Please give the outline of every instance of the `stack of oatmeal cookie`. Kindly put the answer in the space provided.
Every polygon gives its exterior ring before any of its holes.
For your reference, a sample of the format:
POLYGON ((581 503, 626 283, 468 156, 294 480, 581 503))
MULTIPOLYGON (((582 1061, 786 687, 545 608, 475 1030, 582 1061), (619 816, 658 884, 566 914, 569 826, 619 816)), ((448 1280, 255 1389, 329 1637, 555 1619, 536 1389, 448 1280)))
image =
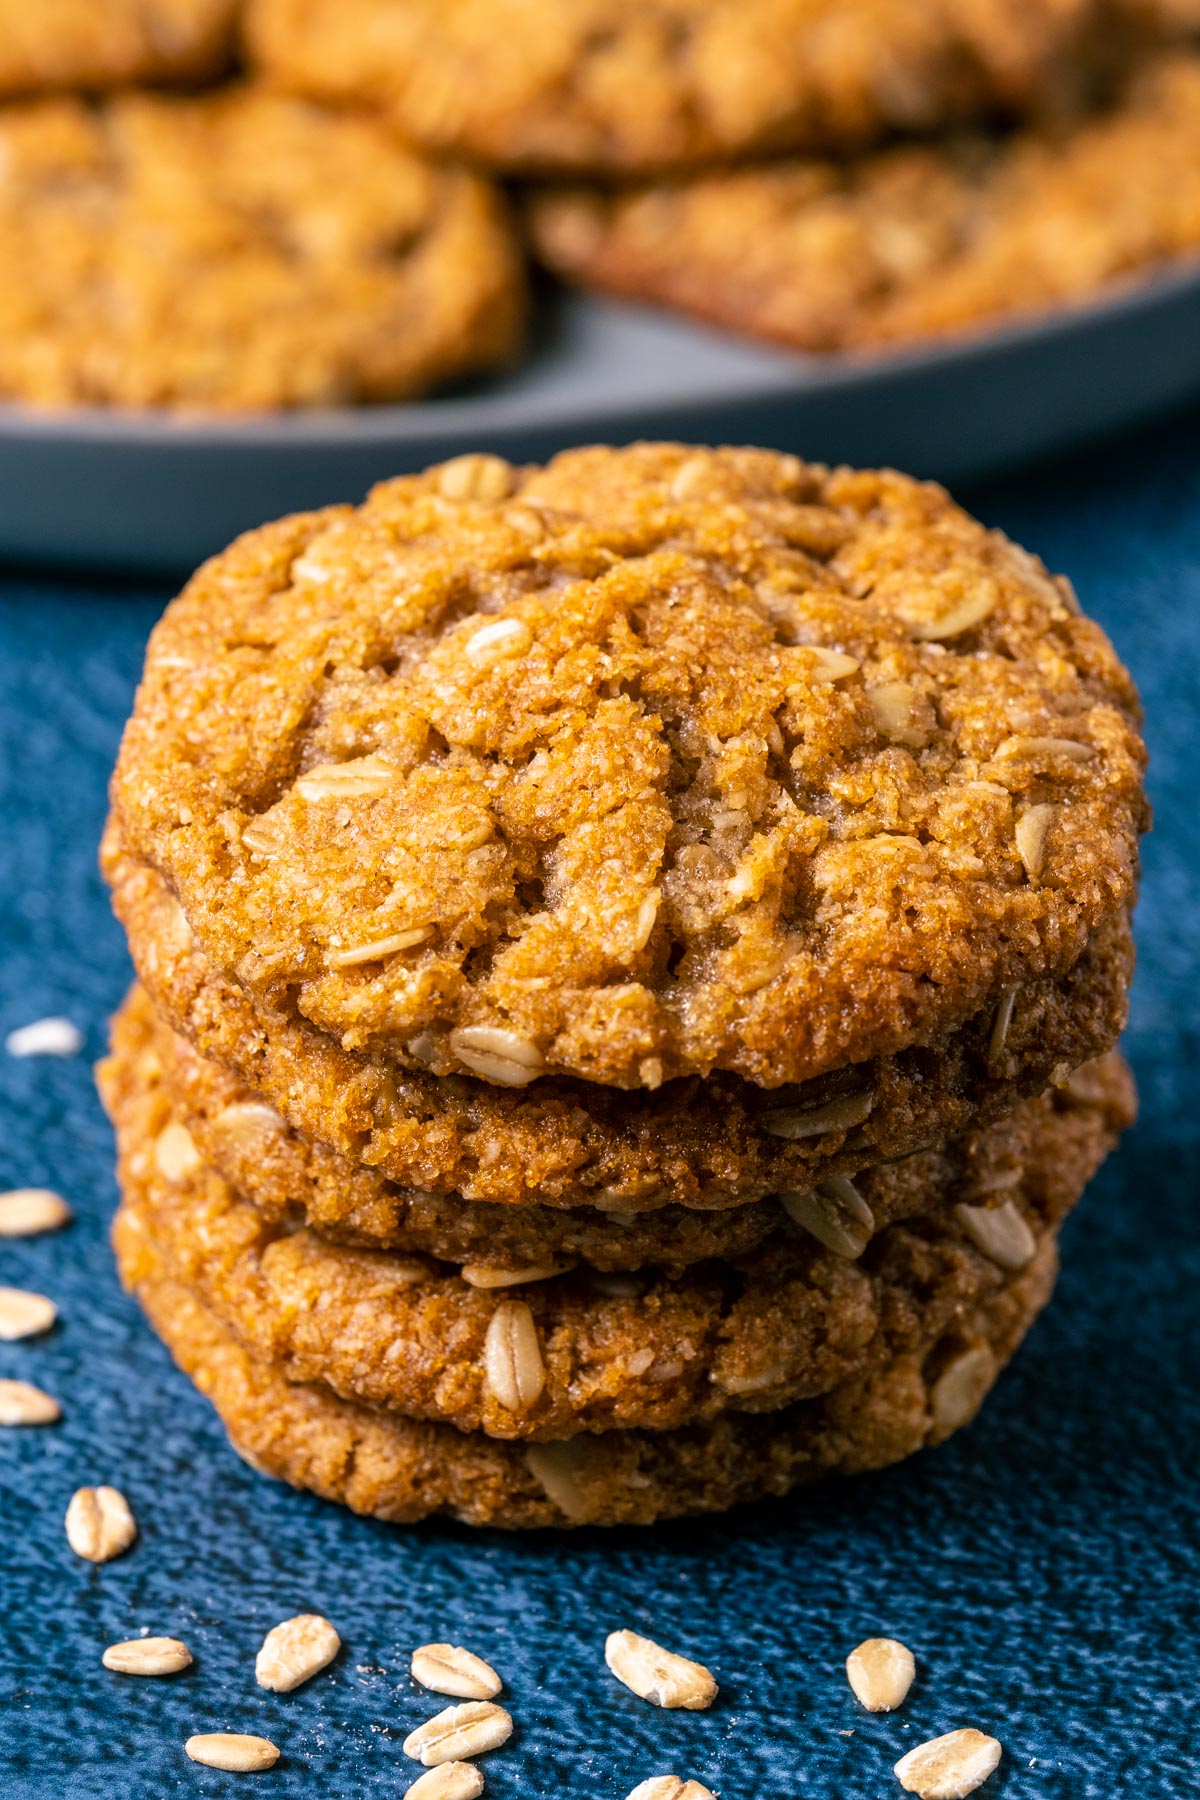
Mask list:
POLYGON ((571 451, 539 470, 476 454, 378 487, 365 504, 298 516, 249 534, 199 572, 156 629, 118 765, 103 861, 141 980, 119 1017, 101 1082, 120 1140, 119 1264, 152 1321, 255 1466, 368 1513, 402 1521, 439 1511, 500 1526, 635 1521, 710 1509, 895 1460, 967 1423, 1051 1290, 1058 1227, 1132 1113, 1130 1079, 1112 1048, 1125 1016, 1144 755, 1131 680, 1063 580, 930 487, 898 475, 824 469, 768 452, 645 446, 571 451))

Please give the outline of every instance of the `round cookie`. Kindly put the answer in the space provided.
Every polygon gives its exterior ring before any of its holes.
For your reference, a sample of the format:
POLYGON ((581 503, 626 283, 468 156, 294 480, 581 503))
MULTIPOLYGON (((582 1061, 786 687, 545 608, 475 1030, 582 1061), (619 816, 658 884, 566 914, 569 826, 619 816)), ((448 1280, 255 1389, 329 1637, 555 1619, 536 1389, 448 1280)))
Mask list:
POLYGON ((293 1381, 319 1381, 345 1397, 497 1437, 546 1441, 617 1428, 671 1429, 733 1410, 768 1411, 820 1394, 930 1343, 1034 1258, 1040 1242, 1078 1198, 1091 1168, 1076 1168, 1066 1181, 1054 1166, 1060 1146, 1049 1128, 1045 1164, 1022 1171, 1003 1208, 894 1225, 870 1237, 870 1213, 850 1184, 812 1218, 825 1243, 789 1219, 757 1251, 733 1264, 702 1263, 674 1278, 650 1269, 615 1293, 582 1270, 498 1289, 478 1288, 454 1269, 428 1259, 332 1246, 308 1230, 273 1225, 202 1164, 159 1079, 145 1067, 129 1081, 104 1083, 118 1136, 123 1203, 130 1227, 147 1233, 171 1278, 192 1290, 251 1352, 293 1381))
POLYGON ((89 106, 63 98, 7 108, 0 116, 0 397, 38 405, 104 405, 246 411, 402 398, 509 356, 517 344, 524 307, 524 274, 509 219, 497 191, 477 176, 424 162, 378 122, 244 87, 192 99, 123 94, 89 106))
POLYGON ((673 1082, 652 1093, 633 1094, 567 1079, 546 1079, 520 1091, 476 1081, 415 1075, 386 1060, 349 1052, 311 1026, 256 1013, 239 988, 218 978, 196 948, 183 915, 158 875, 126 856, 111 825, 101 854, 140 977, 166 1021, 280 1112, 297 1131, 404 1186, 479 1201, 640 1213, 672 1204, 719 1210, 781 1192, 801 1190, 989 1123, 1112 1047, 1124 1023, 1133 953, 1127 918, 1120 916, 1101 929, 1073 969, 1060 982, 1032 982, 961 1028, 933 1042, 801 1088, 766 1093, 733 1076, 673 1082))
POLYGON ((564 452, 543 470, 473 456, 377 487, 364 506, 295 517, 247 535, 202 568, 157 626, 113 783, 113 802, 130 851, 162 872, 213 967, 243 986, 261 1012, 307 1020, 350 1049, 379 1053, 406 1067, 520 1088, 554 1073, 625 1088, 726 1071, 766 1087, 802 1082, 933 1039, 978 1014, 1019 983, 1065 975, 1093 933, 1131 902, 1146 808, 1136 692, 1107 639, 1033 557, 960 511, 939 488, 895 474, 829 470, 764 450, 693 450, 671 444, 564 452))
POLYGON ((273 77, 303 92, 373 102, 387 108, 413 141, 512 170, 623 173, 794 147, 842 147, 894 130, 929 129, 982 110, 1021 109, 1063 92, 1096 9, 1090 0, 829 0, 612 0, 561 0, 549 7, 505 0, 250 0, 246 25, 251 53, 273 77))
POLYGON ((100 88, 134 82, 195 79, 216 74, 229 59, 238 0, 32 0, 0 0, 0 96, 7 97, 56 88, 100 88))
MULTIPOLYGON (((306 1224, 328 1240, 368 1248, 414 1251, 492 1271, 528 1268, 578 1258, 602 1273, 637 1270, 649 1263, 673 1273, 706 1259, 746 1257, 790 1217, 776 1197, 715 1212, 673 1205, 615 1217, 587 1208, 500 1205, 414 1191, 299 1135, 268 1105, 158 1021, 143 990, 135 988, 113 1022, 113 1054, 101 1071, 108 1105, 114 1111, 126 1087, 161 1080, 171 1107, 205 1161, 270 1223, 306 1224)), ((944 1215, 956 1204, 997 1205, 1019 1184, 1033 1180, 1070 1196, 1079 1191, 1134 1116, 1133 1081, 1116 1053, 1073 1074, 1062 1088, 1022 1102, 991 1126, 966 1133, 944 1146, 860 1171, 855 1182, 878 1229, 916 1213, 944 1215)), ((1061 1201, 1051 1198, 1048 1216, 1058 1217, 1061 1201)))
POLYGON ((1105 111, 1053 129, 950 139, 839 161, 791 160, 624 190, 566 189, 531 193, 527 207, 535 246, 549 268, 585 285, 677 307, 740 332, 816 352, 923 339, 1090 298, 1118 279, 1154 270, 1200 250, 1200 56, 1178 53, 1144 67, 1124 97, 1105 111))
POLYGON ((884 1467, 946 1437, 969 1421, 1051 1292, 1057 1265, 1054 1241, 1048 1239, 1032 1264, 924 1355, 898 1357, 883 1373, 773 1415, 727 1414, 708 1424, 673 1432, 618 1431, 546 1445, 508 1444, 439 1424, 408 1420, 338 1399, 322 1387, 295 1385, 249 1355, 187 1289, 166 1279, 150 1240, 121 1214, 113 1232, 121 1273, 175 1359, 215 1407, 237 1452, 259 1471, 381 1519, 402 1523, 445 1512, 467 1523, 507 1528, 648 1523, 660 1518, 719 1511, 744 1501, 788 1492, 833 1475, 884 1467))

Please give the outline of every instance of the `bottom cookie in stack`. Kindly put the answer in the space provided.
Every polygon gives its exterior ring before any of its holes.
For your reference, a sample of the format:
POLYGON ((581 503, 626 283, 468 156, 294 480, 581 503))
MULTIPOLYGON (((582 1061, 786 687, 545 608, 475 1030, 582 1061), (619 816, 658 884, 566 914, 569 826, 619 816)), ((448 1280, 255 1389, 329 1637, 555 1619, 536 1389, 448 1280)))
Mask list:
POLYGON ((419 1255, 403 1242, 373 1251, 327 1241, 305 1225, 303 1140, 293 1139, 296 1205, 288 1215, 257 1204, 201 1159, 202 1123, 183 1100, 178 1066, 143 997, 135 995, 119 1020, 101 1083, 120 1138, 123 1202, 114 1233, 122 1273, 181 1366, 214 1403, 236 1448, 263 1471, 385 1519, 408 1520, 443 1511, 473 1523, 514 1526, 639 1522, 704 1511, 895 1461, 967 1423, 1050 1293, 1057 1264, 1056 1229, 1132 1113, 1131 1084, 1115 1055, 982 1131, 960 1153, 927 1152, 857 1178, 885 1225, 864 1246, 817 1241, 804 1216, 765 1200, 749 1251, 613 1276, 582 1262, 542 1278, 479 1287, 481 1272, 425 1233, 419 1255), (972 1203, 963 1204, 963 1170, 975 1169, 972 1203))

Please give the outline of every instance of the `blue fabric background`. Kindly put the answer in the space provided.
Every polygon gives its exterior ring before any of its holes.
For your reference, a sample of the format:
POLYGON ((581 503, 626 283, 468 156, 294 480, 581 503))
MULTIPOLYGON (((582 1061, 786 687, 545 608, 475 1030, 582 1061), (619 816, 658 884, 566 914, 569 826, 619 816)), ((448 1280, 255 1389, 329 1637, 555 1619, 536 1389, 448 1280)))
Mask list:
POLYGON ((491 1658, 505 1675, 518 1733, 486 1766, 488 1795, 619 1799, 650 1773, 694 1774, 728 1800, 833 1800, 899 1794, 890 1765, 912 1743, 964 1723, 995 1731, 1006 1747, 995 1800, 1184 1796, 1200 1791, 1197 1615, 1200 1539, 1196 1196, 1200 1122, 1198 719, 1200 715, 1200 415, 1071 463, 963 497, 1072 577, 1136 671, 1147 705, 1158 828, 1146 855, 1139 980, 1128 1043, 1143 1090, 1143 1120, 1069 1228, 1060 1295, 974 1429, 911 1465, 803 1500, 657 1531, 512 1538, 441 1525, 400 1532, 262 1481, 227 1451, 219 1426, 119 1291, 104 1238, 114 1199, 111 1142, 88 1072, 130 970, 94 868, 105 782, 161 592, 10 577, 0 584, 0 1031, 61 1011, 87 1030, 87 1058, 0 1062, 0 1185, 56 1186, 79 1210, 70 1232, 0 1247, 0 1281, 49 1292, 63 1315, 50 1339, 0 1348, 0 1372, 44 1383, 66 1407, 60 1428, 0 1433, 0 1794, 150 1800, 166 1795, 393 1796, 415 1775, 400 1741, 435 1705, 407 1677, 407 1653, 422 1640, 452 1638, 491 1658), (615 1625, 634 1625, 709 1662, 722 1689, 710 1714, 659 1713, 617 1687, 603 1668, 602 1638, 615 1625), (289 1697, 255 1687, 252 1658, 267 1627, 302 1608, 326 1611, 346 1643, 333 1669, 289 1697), (134 1553, 98 1570, 68 1552, 61 1517, 74 1486, 103 1480, 127 1491, 143 1531, 134 1553), (857 1710, 841 1672, 847 1650, 872 1633, 898 1634, 918 1655, 919 1682, 900 1716, 871 1718, 857 1710), (135 1682, 103 1671, 100 1649, 145 1627, 187 1639, 197 1665, 173 1682, 135 1682), (200 1729, 244 1729, 272 1736, 285 1755, 271 1775, 232 1777, 189 1765, 181 1744, 200 1729))

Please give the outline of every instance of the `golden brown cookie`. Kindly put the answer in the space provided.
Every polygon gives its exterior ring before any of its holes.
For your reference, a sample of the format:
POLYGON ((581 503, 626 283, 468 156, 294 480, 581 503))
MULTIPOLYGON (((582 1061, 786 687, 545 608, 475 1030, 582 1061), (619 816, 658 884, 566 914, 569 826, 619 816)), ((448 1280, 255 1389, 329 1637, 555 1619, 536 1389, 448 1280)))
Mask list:
POLYGON ((1128 920, 1121 916, 1102 928, 1071 972, 1057 982, 1030 982, 965 1025, 932 1042, 797 1088, 764 1092, 734 1076, 671 1082, 653 1093, 633 1093, 555 1077, 515 1091, 463 1077, 439 1079, 345 1050, 309 1025, 257 1014, 239 988, 218 978, 192 941, 185 918, 158 876, 123 853, 119 832, 110 826, 104 845, 104 866, 140 977, 166 1020, 310 1139, 380 1172, 402 1186, 482 1201, 640 1213, 673 1204, 718 1210, 857 1171, 992 1121, 1111 1048, 1124 1024, 1133 956, 1128 920))
POLYGON ((1103 112, 1051 129, 943 140, 839 161, 789 160, 620 191, 576 188, 531 193, 528 210, 535 247, 549 268, 585 285, 677 307, 738 331, 815 352, 924 339, 1091 298, 1120 280, 1148 274, 1200 253, 1200 55, 1178 54, 1148 65, 1120 101, 1103 112))
POLYGON ((413 141, 509 169, 604 173, 683 165, 784 148, 845 146, 894 129, 928 129, 981 110, 1020 109, 1063 91, 1097 10, 1093 0, 757 0, 562 0, 548 7, 525 0, 250 0, 247 25, 251 54, 278 80, 316 96, 370 100, 387 108, 413 141))
POLYGON ((1054 1239, 1047 1239, 1033 1263, 925 1353, 897 1357, 882 1373, 771 1415, 727 1414, 707 1424, 672 1432, 617 1431, 545 1445, 506 1443, 444 1425, 412 1421, 342 1400, 318 1385, 296 1385, 248 1354, 187 1289, 167 1279, 151 1240, 122 1212, 113 1231, 121 1273, 177 1362, 215 1406, 237 1452, 260 1471, 382 1519, 405 1523, 443 1511, 471 1524, 511 1527, 647 1523, 659 1518, 718 1511, 745 1500, 786 1493, 831 1475, 883 1467, 947 1437, 973 1417, 997 1375, 1050 1295, 1057 1266, 1054 1239))
MULTIPOLYGON (((602 1273, 632 1271, 651 1263, 674 1274, 701 1260, 748 1256, 791 1218, 776 1196, 719 1211, 700 1211, 675 1205, 613 1217, 589 1208, 501 1205, 404 1189, 374 1170, 301 1136, 270 1106, 156 1020, 143 989, 134 989, 113 1023, 113 1053, 103 1072, 110 1108, 121 1106, 123 1089, 161 1080, 174 1115, 185 1127, 201 1157, 272 1226, 305 1224, 330 1241, 424 1254, 496 1273, 578 1259, 602 1273)), ((1031 1184, 1047 1196, 1043 1214, 1057 1219, 1066 1198, 1081 1189, 1119 1134, 1133 1121, 1132 1078, 1116 1053, 1071 1075, 1065 1086, 1021 1103, 991 1126, 968 1132, 944 1146, 860 1171, 854 1183, 869 1208, 876 1229, 919 1213, 943 1216, 957 1204, 998 1205, 1018 1186, 1031 1184)))
POLYGON ((126 83, 192 79, 216 74, 229 58, 238 0, 0 0, 0 97, 58 88, 102 88, 126 83))
POLYGON ((1139 42, 1186 39, 1200 33, 1200 0, 1114 0, 1115 9, 1121 24, 1134 28, 1139 42))
POLYGON ((251 1352, 293 1381, 320 1381, 344 1397, 497 1437, 548 1440, 627 1427, 670 1429, 730 1410, 766 1411, 821 1394, 931 1343, 1026 1264, 1083 1190, 1107 1143, 1078 1158, 1076 1134, 1053 1111, 1003 1204, 958 1213, 936 1192, 921 1217, 877 1231, 866 1196, 850 1182, 778 1208, 775 1234, 737 1263, 704 1262, 673 1277, 657 1269, 599 1285, 586 1269, 514 1272, 548 1278, 478 1286, 495 1275, 415 1256, 334 1246, 287 1221, 272 1223, 203 1164, 150 1056, 102 1069, 102 1089, 117 1130, 124 1208, 153 1242, 170 1277, 190 1289, 251 1352))
POLYGON ((472 456, 377 487, 365 505, 299 516, 248 534, 202 568, 156 628, 112 787, 128 849, 165 875, 206 957, 265 1013, 309 1021, 341 1043, 415 1069, 519 1088, 556 1073, 628 1088, 726 1070, 764 1087, 801 1082, 936 1039, 1027 981, 1064 976, 1092 934, 1131 903, 1146 808, 1136 692, 1107 639, 1033 557, 957 508, 940 488, 895 474, 823 469, 774 452, 652 445, 567 451, 542 470, 472 456))
POLYGON ((378 121, 244 88, 188 100, 128 94, 86 105, 66 98, 13 106, 0 115, 0 397, 35 404, 254 410, 403 398, 510 356, 522 325, 524 277, 509 220, 496 190, 472 173, 433 166, 408 150, 378 121))

